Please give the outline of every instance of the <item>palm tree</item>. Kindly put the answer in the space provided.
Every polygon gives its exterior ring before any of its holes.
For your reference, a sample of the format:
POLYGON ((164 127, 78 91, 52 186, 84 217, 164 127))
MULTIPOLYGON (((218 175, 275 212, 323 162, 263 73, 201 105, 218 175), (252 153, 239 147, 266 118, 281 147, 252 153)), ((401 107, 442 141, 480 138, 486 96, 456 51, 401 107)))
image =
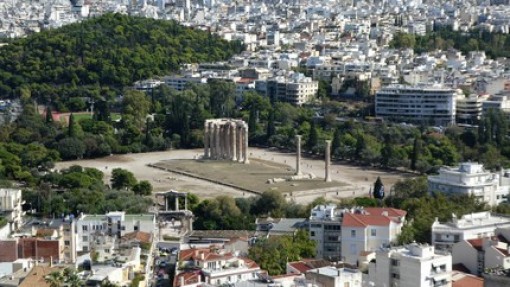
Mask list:
POLYGON ((78 275, 76 271, 76 270, 69 268, 65 268, 63 271, 63 275, 64 281, 68 287, 81 287, 83 282, 82 281, 80 277, 78 275))
POLYGON ((70 275, 65 282, 68 287, 80 287, 84 284, 83 283, 79 276, 75 273, 74 273, 70 275))
POLYGON ((46 276, 45 280, 50 286, 51 287, 63 287, 64 277, 62 273, 58 271, 55 271, 46 276))

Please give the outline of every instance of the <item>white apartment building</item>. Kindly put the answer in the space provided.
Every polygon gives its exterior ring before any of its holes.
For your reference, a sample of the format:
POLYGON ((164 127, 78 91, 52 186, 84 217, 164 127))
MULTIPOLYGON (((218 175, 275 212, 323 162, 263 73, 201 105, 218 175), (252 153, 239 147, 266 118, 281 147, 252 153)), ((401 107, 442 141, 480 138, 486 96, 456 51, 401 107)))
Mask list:
POLYGON ((258 275, 261 271, 260 267, 254 261, 244 257, 240 257, 235 253, 228 252, 217 248, 202 248, 198 249, 193 249, 181 250, 179 256, 179 266, 201 270, 202 278, 196 278, 192 275, 198 272, 183 271, 177 274, 174 279, 174 286, 195 286, 203 283, 214 286, 222 286, 225 284, 233 284, 245 281, 254 280, 258 279, 258 275))
POLYGON ((487 100, 483 102, 482 106, 482 110, 483 114, 486 114, 489 110, 493 109, 494 110, 499 110, 505 113, 510 114, 510 91, 501 91, 500 93, 490 96, 487 100))
POLYGON ((493 236, 494 236, 497 228, 510 228, 510 217, 492 215, 487 211, 485 212, 473 213, 464 215, 460 218, 457 218, 454 213, 451 222, 440 223, 436 217, 436 219, 431 228, 432 237, 431 242, 437 250, 446 250, 451 251, 454 244, 461 241, 493 236))
POLYGON ((490 205, 496 205, 507 200, 508 192, 509 194, 510 179, 504 171, 497 173, 493 173, 485 170, 482 164, 466 162, 454 167, 440 167, 438 175, 428 176, 428 191, 436 191, 453 194, 459 194, 472 195, 482 201, 484 201, 490 205))
POLYGON ((83 214, 76 220, 76 228, 77 234, 76 238, 77 242, 77 251, 82 251, 86 252, 90 250, 94 243, 99 237, 106 236, 111 236, 119 239, 126 234, 136 231, 140 231, 149 233, 153 233, 156 226, 156 219, 154 214, 127 214, 121 210, 116 212, 110 212, 105 215, 93 215, 83 214))
POLYGON ((385 119, 397 121, 441 125, 447 126, 455 123, 457 90, 433 86, 417 86, 395 85, 390 85, 383 88, 376 93, 375 104, 376 115, 385 119))
POLYGON ((4 216, 8 222, 8 232, 6 228, 6 233, 10 233, 20 228, 23 221, 22 215, 23 217, 24 213, 22 210, 22 205, 24 202, 22 199, 22 191, 17 189, 8 189, 0 188, 0 215, 4 216))
POLYGON ((406 211, 390 208, 364 208, 340 209, 333 205, 320 205, 313 208, 309 220, 309 237, 316 242, 316 257, 331 260, 343 261, 352 264, 357 264, 360 256, 367 251, 374 251, 379 248, 384 246, 388 246, 391 242, 395 241, 400 233, 405 220, 406 211))
POLYGON ((266 80, 268 81, 261 80, 255 81, 255 89, 260 93, 281 102, 287 102, 299 106, 311 101, 315 98, 318 92, 318 81, 314 81, 311 77, 306 77, 302 74, 298 73, 293 73, 287 76, 280 76, 266 80))
POLYGON ((357 211, 350 213, 345 213, 342 224, 342 253, 343 261, 352 264, 359 264, 359 258, 368 251, 374 251, 382 247, 387 247, 391 243, 396 241, 404 224, 406 211, 390 208, 364 208, 361 212, 357 211))
POLYGON ((452 268, 452 256, 448 254, 439 254, 432 246, 413 243, 407 246, 381 249, 376 252, 376 258, 375 262, 371 262, 369 268, 369 286, 380 287, 388 287, 392 286, 407 287, 427 287, 432 286, 436 287, 443 286, 447 287, 452 286, 452 278, 451 274, 452 268))
POLYGON ((324 267, 310 270, 306 272, 305 277, 308 281, 313 282, 316 286, 321 287, 342 287, 346 286, 353 287, 362 287, 362 275, 361 271, 357 269, 343 268, 337 268, 328 266, 324 267))
POLYGON ((162 79, 163 83, 178 91, 183 91, 186 87, 188 83, 202 84, 206 84, 207 82, 207 78, 203 77, 198 74, 194 75, 178 76, 167 76, 162 79))

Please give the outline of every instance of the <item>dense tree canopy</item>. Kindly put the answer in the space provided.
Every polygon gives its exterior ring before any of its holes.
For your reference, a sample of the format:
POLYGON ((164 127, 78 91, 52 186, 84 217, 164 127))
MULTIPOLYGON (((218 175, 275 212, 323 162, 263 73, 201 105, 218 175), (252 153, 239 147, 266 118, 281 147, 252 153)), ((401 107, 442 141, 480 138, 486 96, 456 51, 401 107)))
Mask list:
POLYGON ((419 53, 428 51, 439 50, 446 50, 450 48, 454 48, 465 53, 472 51, 485 51, 489 57, 495 58, 500 57, 510 57, 510 37, 508 34, 496 33, 487 31, 475 30, 469 32, 459 31, 453 31, 449 29, 440 29, 440 30, 428 33, 423 36, 399 32, 395 34, 390 46, 397 48, 410 48, 419 53))
POLYGON ((70 110, 82 110, 87 104, 82 98, 100 99, 102 86, 120 88, 130 85, 134 82, 158 75, 164 75, 177 70, 182 63, 212 62, 226 59, 242 50, 242 45, 236 41, 228 42, 213 34, 196 29, 181 26, 177 22, 114 14, 106 14, 101 16, 55 29, 43 31, 22 39, 18 39, 0 49, 0 96, 9 96, 21 86, 31 86, 32 93, 42 102, 62 103, 70 110))

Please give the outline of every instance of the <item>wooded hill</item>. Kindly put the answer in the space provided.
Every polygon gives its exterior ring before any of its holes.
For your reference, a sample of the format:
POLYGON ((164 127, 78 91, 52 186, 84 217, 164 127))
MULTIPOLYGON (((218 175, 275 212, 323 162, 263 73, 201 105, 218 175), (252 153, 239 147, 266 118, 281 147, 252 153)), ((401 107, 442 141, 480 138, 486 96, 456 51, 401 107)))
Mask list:
POLYGON ((0 96, 13 95, 13 91, 23 85, 31 85, 33 92, 35 83, 43 86, 36 88, 42 92, 52 94, 51 87, 66 86, 70 89, 85 85, 95 85, 121 88, 131 84, 135 81, 169 73, 178 69, 180 64, 225 60, 243 49, 243 45, 236 41, 228 42, 211 33, 182 26, 174 21, 159 20, 115 14, 106 14, 100 17, 31 35, 26 38, 16 40, 0 49, 0 96))

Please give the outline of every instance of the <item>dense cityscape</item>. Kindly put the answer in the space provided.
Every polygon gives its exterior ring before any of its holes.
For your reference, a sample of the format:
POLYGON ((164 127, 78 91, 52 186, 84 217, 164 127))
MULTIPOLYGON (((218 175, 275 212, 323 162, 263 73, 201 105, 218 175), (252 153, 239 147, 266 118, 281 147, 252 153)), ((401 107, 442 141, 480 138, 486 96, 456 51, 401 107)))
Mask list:
POLYGON ((0 286, 47 287, 109 286, 238 287, 432 287, 510 286, 510 2, 506 0, 469 1, 417 0, 346 1, 282 0, 240 1, 192 0, 0 0, 0 266, 0 286))

